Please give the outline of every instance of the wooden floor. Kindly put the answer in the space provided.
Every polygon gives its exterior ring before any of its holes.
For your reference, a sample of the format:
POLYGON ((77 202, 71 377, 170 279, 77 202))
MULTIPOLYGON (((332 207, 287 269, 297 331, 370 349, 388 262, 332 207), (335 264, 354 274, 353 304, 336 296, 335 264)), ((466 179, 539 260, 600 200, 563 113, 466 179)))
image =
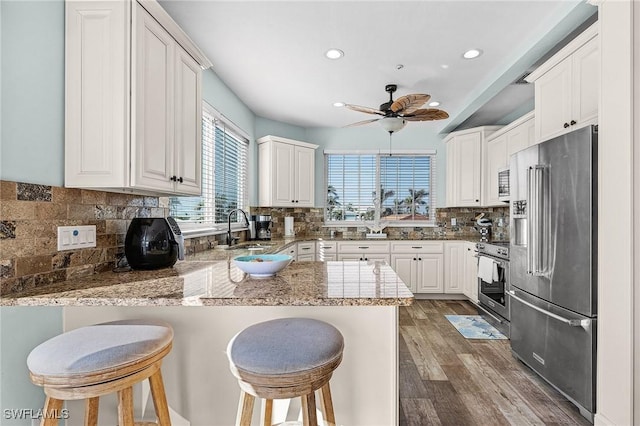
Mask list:
POLYGON ((525 366, 512 357, 508 340, 472 340, 463 338, 443 315, 448 314, 478 314, 469 302, 448 300, 416 300, 412 306, 400 308, 400 337, 399 342, 400 376, 400 425, 541 425, 589 425, 573 405, 525 366))

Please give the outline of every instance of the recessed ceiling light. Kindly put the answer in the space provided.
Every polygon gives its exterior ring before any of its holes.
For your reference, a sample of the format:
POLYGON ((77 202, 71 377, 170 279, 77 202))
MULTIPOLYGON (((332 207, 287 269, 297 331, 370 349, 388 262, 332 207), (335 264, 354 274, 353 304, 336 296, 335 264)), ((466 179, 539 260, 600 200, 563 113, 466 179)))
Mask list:
POLYGON ((325 52, 325 56, 330 59, 338 59, 344 56, 344 52, 342 50, 335 48, 331 48, 325 52))
POLYGON ((479 57, 482 53, 482 51, 478 49, 470 49, 463 54, 463 57, 466 59, 471 59, 479 57))
POLYGON ((333 103, 333 106, 336 107, 344 107, 345 105, 345 103, 341 102, 337 102, 333 103))
POLYGON ((433 101, 429 103, 428 106, 432 107, 436 107, 440 105, 440 102, 436 101, 433 101))
POLYGON ((449 67, 450 66, 446 64, 442 64, 441 67, 443 69, 448 69, 449 67))

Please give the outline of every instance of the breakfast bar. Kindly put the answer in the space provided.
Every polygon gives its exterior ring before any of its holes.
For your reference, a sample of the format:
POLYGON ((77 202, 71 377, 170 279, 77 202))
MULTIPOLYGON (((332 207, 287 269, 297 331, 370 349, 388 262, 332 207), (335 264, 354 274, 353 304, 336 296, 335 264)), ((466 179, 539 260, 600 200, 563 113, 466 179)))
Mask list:
MULTIPOLYGON (((63 305, 65 330, 100 322, 136 318, 161 319, 171 324, 175 331, 174 348, 164 361, 163 370, 168 403, 174 424, 209 425, 228 425, 234 422, 239 392, 236 380, 230 372, 225 353, 227 344, 235 334, 252 324, 274 318, 299 317, 318 319, 334 325, 344 336, 345 345, 343 361, 331 379, 335 413, 338 424, 363 425, 385 425, 398 423, 398 360, 397 343, 398 307, 412 304, 413 295, 388 264, 376 261, 294 262, 273 277, 253 278, 237 268, 229 258, 220 260, 201 260, 190 258, 170 268, 153 271, 109 272, 72 280, 3 297, 2 305, 22 306, 63 305)), ((299 410, 295 401, 275 401, 274 422, 295 419, 299 410)), ((116 415, 116 404, 106 399, 100 416, 116 415)), ((69 425, 82 424, 81 416, 69 420, 69 425)), ((71 409, 78 403, 77 412, 82 413, 81 403, 71 402, 71 409)), ((113 422, 115 418, 101 418, 101 422, 113 422)))

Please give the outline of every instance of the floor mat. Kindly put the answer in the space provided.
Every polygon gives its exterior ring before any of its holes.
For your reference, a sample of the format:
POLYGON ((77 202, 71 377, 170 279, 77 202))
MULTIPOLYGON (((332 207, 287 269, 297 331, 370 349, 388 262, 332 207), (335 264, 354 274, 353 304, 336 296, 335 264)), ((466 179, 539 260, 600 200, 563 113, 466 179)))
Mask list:
POLYGON ((508 339, 504 335, 487 322, 486 322, 480 315, 445 315, 448 321, 467 339, 508 339))

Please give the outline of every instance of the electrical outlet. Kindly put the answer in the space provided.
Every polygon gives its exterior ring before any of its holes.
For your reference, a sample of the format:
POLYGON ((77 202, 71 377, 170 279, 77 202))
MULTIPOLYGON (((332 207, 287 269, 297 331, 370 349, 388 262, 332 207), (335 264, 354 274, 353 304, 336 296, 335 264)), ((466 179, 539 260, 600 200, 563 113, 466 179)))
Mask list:
POLYGON ((457 218, 451 218, 451 225, 452 227, 457 226, 457 218))
POLYGON ((57 241, 58 251, 70 250, 75 249, 92 247, 96 247, 96 225, 88 225, 86 226, 61 226, 57 228, 57 241))

